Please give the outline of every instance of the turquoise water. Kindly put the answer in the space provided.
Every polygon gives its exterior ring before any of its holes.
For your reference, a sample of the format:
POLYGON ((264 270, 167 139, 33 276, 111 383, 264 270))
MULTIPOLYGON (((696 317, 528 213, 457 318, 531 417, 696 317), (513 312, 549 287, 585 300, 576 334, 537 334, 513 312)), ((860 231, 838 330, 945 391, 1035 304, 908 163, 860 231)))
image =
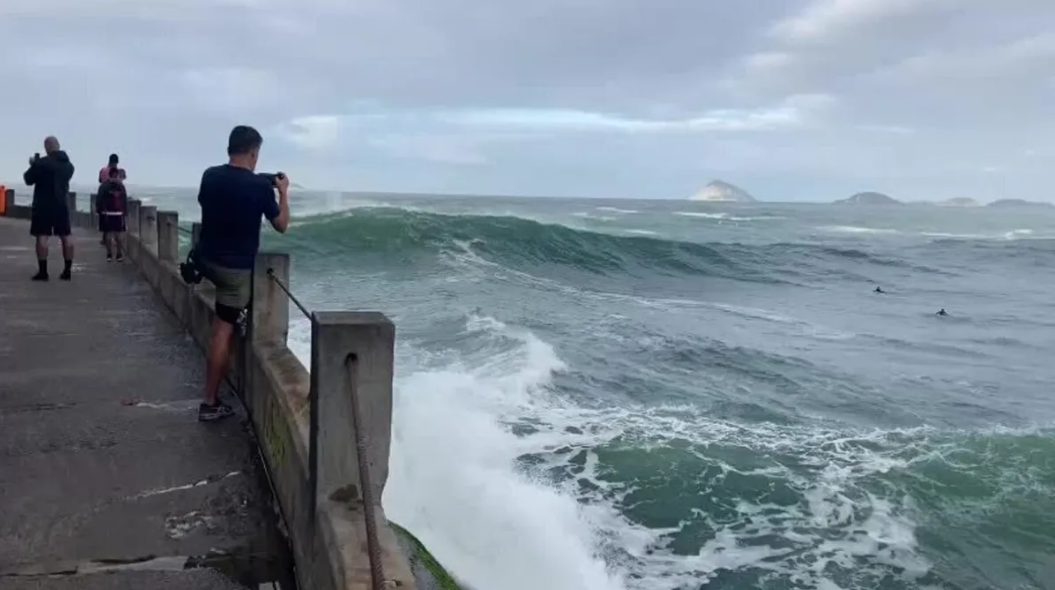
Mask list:
MULTIPOLYGON (((264 247, 294 254, 292 288, 313 309, 380 309, 394 318, 398 326, 396 423, 391 477, 385 499, 388 515, 414 532, 452 572, 478 590, 917 589, 1045 588, 1055 576, 1055 447, 1053 272, 1055 268, 1055 211, 761 204, 729 205, 684 202, 405 197, 306 193, 295 198, 296 222, 286 237, 268 233, 264 247)), ((160 207, 194 215, 194 193, 160 191, 147 195, 160 207)), ((308 345, 307 322, 291 321, 292 346, 304 358, 308 345)))

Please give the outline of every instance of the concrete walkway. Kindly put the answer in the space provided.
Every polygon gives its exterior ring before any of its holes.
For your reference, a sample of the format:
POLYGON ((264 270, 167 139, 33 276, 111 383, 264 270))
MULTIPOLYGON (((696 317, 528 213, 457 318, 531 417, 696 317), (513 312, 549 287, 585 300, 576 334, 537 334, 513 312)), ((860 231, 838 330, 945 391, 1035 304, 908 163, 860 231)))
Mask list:
POLYGON ((37 269, 27 222, 0 218, 0 589, 232 589, 256 586, 286 571, 285 551, 274 535, 274 512, 244 420, 236 418, 217 424, 198 424, 196 412, 203 374, 203 355, 130 266, 106 262, 96 233, 75 228, 77 254, 72 283, 56 280, 62 264, 57 240, 51 245, 51 282, 38 284, 28 279, 37 269))

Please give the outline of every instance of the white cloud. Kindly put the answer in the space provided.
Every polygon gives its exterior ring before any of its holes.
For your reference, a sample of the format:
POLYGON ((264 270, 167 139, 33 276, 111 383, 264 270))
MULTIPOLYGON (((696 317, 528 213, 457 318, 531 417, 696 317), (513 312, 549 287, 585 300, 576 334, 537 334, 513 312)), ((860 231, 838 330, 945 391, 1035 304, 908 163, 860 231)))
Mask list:
POLYGON ((771 28, 770 34, 779 39, 793 43, 815 43, 828 42, 842 39, 865 28, 890 20, 907 17, 923 12, 946 8, 951 5, 950 0, 816 0, 801 12, 778 22, 771 28))
POLYGON ((312 115, 295 118, 277 128, 280 137, 306 150, 328 150, 337 146, 340 137, 341 117, 333 115, 312 115))
POLYGON ((657 133, 725 131, 764 131, 805 125, 813 114, 831 102, 831 97, 819 96, 793 96, 774 107, 753 109, 724 108, 706 111, 696 116, 678 119, 655 119, 635 118, 611 114, 574 110, 511 109, 478 110, 440 113, 439 120, 443 122, 458 125, 522 129, 532 131, 566 132, 594 132, 657 133))
POLYGON ((398 158, 414 160, 422 160, 434 163, 460 165, 478 165, 487 163, 487 159, 479 143, 463 136, 423 135, 388 135, 368 139, 369 143, 388 154, 398 158))
POLYGON ((909 57, 879 74, 891 74, 897 76, 911 77, 914 81, 964 79, 980 81, 1003 77, 1019 72, 1027 76, 1042 75, 1055 75, 1055 33, 1045 32, 1040 34, 993 45, 985 45, 959 50, 935 50, 909 57))

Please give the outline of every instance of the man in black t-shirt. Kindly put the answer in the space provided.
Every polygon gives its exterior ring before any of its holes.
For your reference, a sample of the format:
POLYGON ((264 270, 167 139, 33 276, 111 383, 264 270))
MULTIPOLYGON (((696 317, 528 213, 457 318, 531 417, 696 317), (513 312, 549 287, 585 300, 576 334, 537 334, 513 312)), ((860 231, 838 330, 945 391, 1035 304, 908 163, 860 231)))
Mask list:
POLYGON ((215 310, 217 321, 213 322, 207 360, 204 400, 199 409, 199 419, 205 421, 217 420, 233 414, 231 408, 218 400, 219 388, 227 372, 230 361, 230 342, 235 325, 250 302, 252 271, 260 243, 261 218, 265 217, 278 232, 285 233, 289 223, 288 178, 282 174, 276 175, 273 180, 256 174, 255 169, 263 139, 258 131, 248 126, 237 126, 231 132, 228 144, 229 163, 206 169, 202 177, 198 197, 201 208, 201 234, 194 252, 204 274, 215 286, 215 310))

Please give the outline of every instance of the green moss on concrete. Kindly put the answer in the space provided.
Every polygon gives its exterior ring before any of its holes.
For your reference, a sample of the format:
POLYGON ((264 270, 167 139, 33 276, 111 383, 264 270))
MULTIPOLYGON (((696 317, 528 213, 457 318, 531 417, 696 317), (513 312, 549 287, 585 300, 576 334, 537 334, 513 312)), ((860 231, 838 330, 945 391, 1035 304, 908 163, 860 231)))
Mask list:
POLYGON ((402 537, 413 552, 410 556, 413 566, 415 561, 426 570, 431 577, 432 587, 438 590, 464 590, 446 570, 431 554, 417 538, 404 528, 390 521, 390 525, 397 534, 402 537))

